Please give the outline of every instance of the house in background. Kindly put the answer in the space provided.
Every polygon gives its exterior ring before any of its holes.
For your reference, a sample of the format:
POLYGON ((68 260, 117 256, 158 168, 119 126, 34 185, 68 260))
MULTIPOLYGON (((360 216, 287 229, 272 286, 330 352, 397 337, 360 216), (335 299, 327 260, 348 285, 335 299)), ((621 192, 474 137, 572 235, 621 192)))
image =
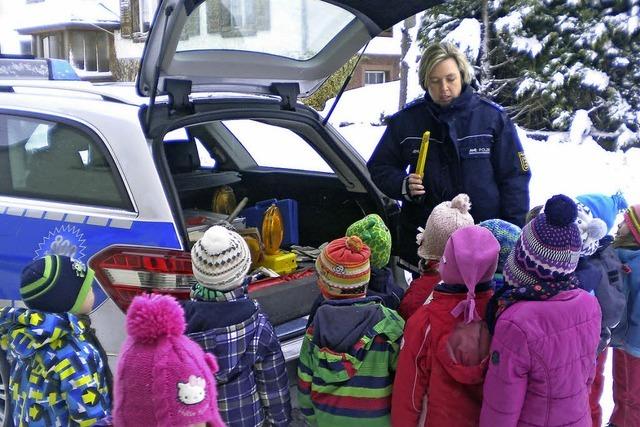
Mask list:
MULTIPOLYGON (((114 31, 121 27, 117 6, 118 0, 24 0, 11 2, 17 16, 15 29, 20 36, 31 36, 30 52, 37 57, 65 59, 70 62, 81 78, 92 81, 105 81, 112 80, 111 64, 114 58, 114 31)), ((25 53, 26 49, 21 49, 21 53, 25 53)))
POLYGON ((365 51, 363 56, 358 65, 346 90, 358 88, 367 85, 384 83, 398 80, 400 76, 400 64, 401 54, 400 41, 399 37, 401 33, 400 26, 396 26, 383 32, 378 36, 371 40, 365 51))

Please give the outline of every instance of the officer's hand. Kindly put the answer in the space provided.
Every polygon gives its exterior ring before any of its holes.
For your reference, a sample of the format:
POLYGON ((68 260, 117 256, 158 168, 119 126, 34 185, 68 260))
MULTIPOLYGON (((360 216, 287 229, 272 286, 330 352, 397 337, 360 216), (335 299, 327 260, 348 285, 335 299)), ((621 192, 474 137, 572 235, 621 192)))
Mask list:
POLYGON ((417 197, 425 194, 425 190, 422 181, 422 177, 417 174, 413 173, 408 176, 407 181, 407 190, 411 197, 417 197))

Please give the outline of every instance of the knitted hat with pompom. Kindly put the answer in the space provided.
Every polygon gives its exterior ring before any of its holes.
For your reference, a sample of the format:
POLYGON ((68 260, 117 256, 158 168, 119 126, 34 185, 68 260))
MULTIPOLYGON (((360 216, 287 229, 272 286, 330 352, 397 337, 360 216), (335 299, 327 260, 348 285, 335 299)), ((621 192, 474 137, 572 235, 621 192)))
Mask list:
POLYGON ((137 427, 156 426, 161 427, 186 426, 203 423, 217 427, 225 426, 218 412, 216 384, 214 375, 218 370, 217 362, 212 355, 203 351, 199 345, 184 336, 185 323, 183 310, 173 297, 161 295, 145 295, 135 297, 127 312, 126 325, 128 336, 121 349, 115 381, 114 424, 120 427, 137 427))
POLYGON ((471 206, 471 202, 468 195, 462 193, 457 195, 450 201, 442 202, 433 209, 427 220, 424 230, 419 229, 419 234, 417 235, 418 253, 419 257, 426 260, 439 260, 443 254, 444 249, 447 241, 453 232, 460 228, 474 224, 474 220, 469 213, 471 206))
POLYGON ((203 237, 196 242, 191 251, 192 267, 194 276, 199 283, 208 288, 220 291, 230 291, 242 285, 251 264, 251 256, 247 243, 238 233, 221 226, 213 226, 204 233, 203 237))
POLYGON ((548 282, 564 279, 576 269, 580 255, 582 243, 579 229, 575 222, 577 215, 577 206, 570 198, 564 195, 555 195, 546 202, 543 212, 525 226, 514 248, 508 257, 504 269, 504 275, 506 283, 514 287, 533 285, 539 281, 548 282))
POLYGON ((318 275, 318 285, 325 298, 355 298, 365 296, 370 276, 370 258, 371 252, 368 246, 357 236, 349 236, 334 240, 324 247, 316 261, 316 268, 318 275))

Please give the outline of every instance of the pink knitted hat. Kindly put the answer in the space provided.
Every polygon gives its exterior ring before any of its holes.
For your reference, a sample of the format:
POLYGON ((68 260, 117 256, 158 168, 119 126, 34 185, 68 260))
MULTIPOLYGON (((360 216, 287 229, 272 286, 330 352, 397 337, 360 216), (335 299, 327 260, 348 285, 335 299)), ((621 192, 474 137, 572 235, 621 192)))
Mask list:
POLYGON ((214 375, 218 368, 215 358, 201 349, 198 344, 184 336, 185 323, 183 310, 173 297, 159 295, 144 295, 135 298, 128 310, 126 322, 128 336, 123 345, 118 363, 115 381, 114 424, 119 427, 134 426, 182 427, 205 422, 215 427, 224 426, 218 411, 216 386, 214 375))
POLYGON ((439 266, 439 270, 442 281, 447 284, 465 284, 468 290, 466 300, 460 302, 451 313, 455 318, 464 312, 466 324, 479 318, 475 308, 475 288, 477 284, 490 281, 495 273, 498 261, 500 246, 497 240, 489 230, 480 226, 472 225, 455 230, 447 242, 439 266))

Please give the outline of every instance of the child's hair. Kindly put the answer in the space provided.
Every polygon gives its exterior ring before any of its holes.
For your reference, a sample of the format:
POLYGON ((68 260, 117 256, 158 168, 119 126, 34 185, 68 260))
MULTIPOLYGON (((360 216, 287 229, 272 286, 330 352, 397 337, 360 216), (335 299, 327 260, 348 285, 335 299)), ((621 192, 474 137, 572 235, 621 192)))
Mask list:
POLYGON ((424 230, 420 229, 416 239, 418 246, 418 255, 421 259, 438 261, 442 256, 447 241, 453 232, 463 227, 474 224, 474 220, 469 213, 471 206, 471 202, 468 195, 461 193, 456 196, 450 201, 446 201, 439 204, 433 209, 427 220, 424 230))
POLYGON ((357 236, 350 236, 334 240, 324 247, 315 264, 318 275, 318 285, 324 297, 330 299, 365 297, 370 276, 370 264, 369 260, 371 252, 368 246, 357 236))
POLYGON ((526 215, 525 220, 525 224, 527 224, 530 222, 540 214, 544 206, 542 205, 537 205, 529 210, 526 215))
POLYGON ((380 269, 384 267, 388 264, 390 256, 392 243, 391 238, 391 234, 388 228, 380 216, 376 214, 370 214, 349 226, 346 231, 346 236, 358 236, 370 248, 371 252, 370 263, 372 268, 380 269))
POLYGON ((618 232, 613 242, 613 247, 631 247, 635 248, 640 246, 640 204, 629 207, 629 208, 625 210, 623 223, 627 225, 627 232, 622 234, 618 232))
POLYGON ((94 272, 83 263, 66 256, 56 255, 47 255, 31 262, 23 269, 21 277, 20 294, 23 301, 28 308, 54 313, 71 312, 75 314, 90 312, 91 307, 86 307, 87 298, 92 291, 94 272))
POLYGON ((204 352, 200 346, 183 335, 185 330, 184 311, 173 297, 162 295, 144 295, 135 297, 127 312, 126 324, 128 336, 123 345, 118 363, 115 384, 114 425, 125 427, 146 425, 183 427, 201 423, 209 423, 214 426, 225 426, 218 413, 216 383, 213 375, 219 370, 214 356, 204 352))

